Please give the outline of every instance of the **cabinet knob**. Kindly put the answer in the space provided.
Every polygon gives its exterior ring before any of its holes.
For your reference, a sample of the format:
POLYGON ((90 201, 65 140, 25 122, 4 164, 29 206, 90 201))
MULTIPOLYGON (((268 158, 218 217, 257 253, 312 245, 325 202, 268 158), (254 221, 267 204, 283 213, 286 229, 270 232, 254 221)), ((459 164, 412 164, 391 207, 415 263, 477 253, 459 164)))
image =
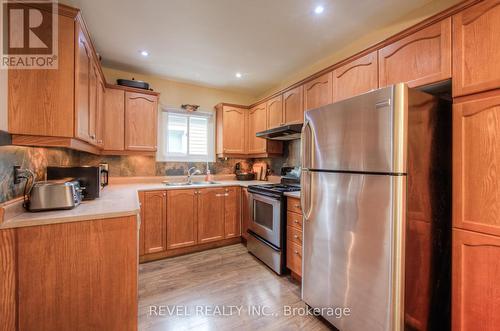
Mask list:
POLYGON ((301 206, 298 204, 297 204, 293 207, 300 209, 301 206))
POLYGON ((95 135, 91 135, 90 138, 94 140, 95 140, 96 136, 95 138, 95 135))
POLYGON ((293 238, 298 239, 298 236, 296 235, 293 236, 295 237, 293 238))
POLYGON ((299 255, 299 252, 296 250, 293 252, 297 255, 299 255))
POLYGON ((163 196, 166 196, 166 192, 165 193, 164 191, 163 196))
POLYGON ((298 220, 294 220, 294 223, 297 224, 300 222, 298 220))

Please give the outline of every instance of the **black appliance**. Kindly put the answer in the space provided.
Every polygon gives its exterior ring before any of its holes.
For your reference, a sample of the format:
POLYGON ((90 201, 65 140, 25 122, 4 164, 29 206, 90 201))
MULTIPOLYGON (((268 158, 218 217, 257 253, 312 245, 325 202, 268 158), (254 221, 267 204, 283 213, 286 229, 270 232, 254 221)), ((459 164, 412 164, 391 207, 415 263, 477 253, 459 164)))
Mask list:
POLYGON ((274 184, 252 185, 248 186, 250 208, 249 237, 248 235, 247 245, 248 251, 262 261, 278 274, 282 274, 285 270, 286 252, 286 201, 285 192, 293 192, 300 191, 300 177, 297 176, 300 172, 299 168, 286 167, 281 170, 282 175, 280 183, 274 184))
POLYGON ((241 163, 242 162, 238 162, 235 166, 235 175, 237 180, 242 181, 254 180, 255 178, 255 173, 244 170, 242 170, 241 163))
POLYGON ((132 80, 122 79, 117 79, 117 84, 123 86, 142 89, 147 90, 149 90, 149 83, 142 81, 138 81, 133 78, 132 80))
POLYGON ((291 140, 300 139, 301 136, 302 124, 289 124, 291 125, 286 125, 274 128, 264 131, 256 133, 257 137, 263 138, 271 140, 291 140))
POLYGON ((47 179, 50 180, 55 179, 72 178, 79 181, 82 190, 83 200, 91 200, 99 198, 101 189, 108 185, 108 172, 105 165, 101 165, 99 166, 90 166, 68 167, 47 167, 47 179))

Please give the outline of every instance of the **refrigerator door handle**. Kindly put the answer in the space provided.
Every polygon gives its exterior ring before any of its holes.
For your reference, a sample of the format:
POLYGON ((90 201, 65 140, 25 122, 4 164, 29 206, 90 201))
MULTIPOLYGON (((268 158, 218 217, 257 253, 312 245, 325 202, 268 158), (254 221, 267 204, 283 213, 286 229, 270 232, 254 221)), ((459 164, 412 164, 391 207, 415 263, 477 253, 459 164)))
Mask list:
POLYGON ((311 190, 310 186, 311 182, 311 174, 309 170, 307 169, 302 169, 301 178, 301 196, 300 194, 301 200, 300 199, 301 205, 301 207, 303 214, 304 221, 307 221, 310 215, 311 211, 311 190))
POLYGON ((302 129, 301 136, 302 147, 301 150, 301 163, 302 169, 306 169, 306 170, 310 168, 311 155, 312 147, 312 140, 313 133, 312 128, 309 121, 306 119, 302 129))

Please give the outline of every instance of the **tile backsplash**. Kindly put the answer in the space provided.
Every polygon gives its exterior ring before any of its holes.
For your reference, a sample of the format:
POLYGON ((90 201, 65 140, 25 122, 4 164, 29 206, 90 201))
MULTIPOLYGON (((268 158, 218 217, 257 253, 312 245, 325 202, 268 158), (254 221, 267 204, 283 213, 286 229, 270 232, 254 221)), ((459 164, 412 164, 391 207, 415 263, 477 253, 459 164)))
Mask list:
MULTIPOLYGON (((186 175, 187 169, 194 166, 204 173, 206 172, 206 162, 156 162, 155 157, 145 156, 101 156, 59 148, 47 148, 12 146, 0 146, 0 203, 22 195, 24 183, 16 185, 13 182, 13 166, 18 165, 24 168, 28 168, 35 172, 38 180, 44 180, 46 168, 48 166, 63 166, 98 165, 105 162, 109 164, 110 176, 130 177, 141 176, 166 176, 186 175)), ((300 140, 285 142, 283 157, 254 160, 267 162, 271 169, 273 174, 279 175, 281 166, 295 166, 300 165, 300 140)), ((208 163, 212 174, 234 174, 234 168, 237 162, 242 162, 243 166, 251 169, 253 159, 217 159, 217 161, 208 163)))

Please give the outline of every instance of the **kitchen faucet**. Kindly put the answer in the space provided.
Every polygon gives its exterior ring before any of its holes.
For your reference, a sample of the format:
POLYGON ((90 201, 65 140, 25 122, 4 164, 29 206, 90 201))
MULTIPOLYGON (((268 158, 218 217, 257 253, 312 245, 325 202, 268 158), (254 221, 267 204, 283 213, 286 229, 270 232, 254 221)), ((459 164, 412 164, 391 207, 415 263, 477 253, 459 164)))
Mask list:
POLYGON ((187 182, 190 184, 192 183, 192 176, 199 174, 202 172, 195 167, 190 167, 187 172, 188 174, 187 182))

